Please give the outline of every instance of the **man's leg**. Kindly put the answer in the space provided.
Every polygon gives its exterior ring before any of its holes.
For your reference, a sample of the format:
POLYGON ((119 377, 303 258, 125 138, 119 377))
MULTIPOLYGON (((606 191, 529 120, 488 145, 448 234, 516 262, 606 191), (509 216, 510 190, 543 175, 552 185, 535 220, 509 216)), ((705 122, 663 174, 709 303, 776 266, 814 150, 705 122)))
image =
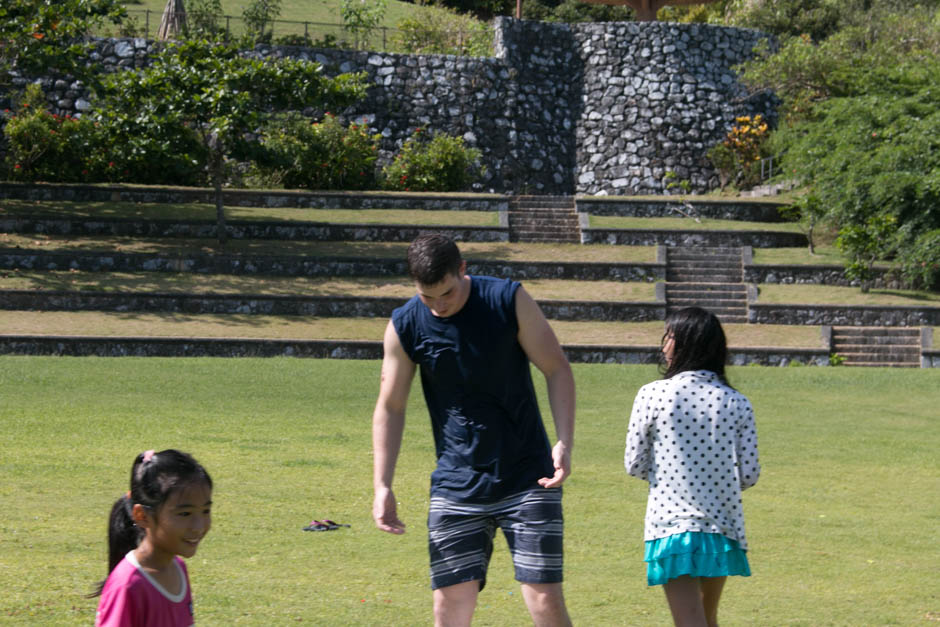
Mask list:
POLYGON ((663 586, 665 593, 676 627, 707 627, 707 623, 702 598, 702 590, 699 578, 694 578, 686 575, 667 581, 663 586))
POLYGON ((566 608, 562 589, 563 561, 563 515, 561 501, 562 493, 560 488, 536 488, 505 500, 499 516, 499 524, 506 538, 514 563, 516 579, 521 583, 523 597, 536 627, 569 626, 571 622, 566 608))
POLYGON ((522 583, 521 587, 523 596, 533 621, 534 627, 571 627, 571 622, 566 607, 561 583, 539 584, 522 583))
POLYGON ((469 627, 475 607, 480 587, 480 581, 469 581, 433 590, 435 627, 469 627))

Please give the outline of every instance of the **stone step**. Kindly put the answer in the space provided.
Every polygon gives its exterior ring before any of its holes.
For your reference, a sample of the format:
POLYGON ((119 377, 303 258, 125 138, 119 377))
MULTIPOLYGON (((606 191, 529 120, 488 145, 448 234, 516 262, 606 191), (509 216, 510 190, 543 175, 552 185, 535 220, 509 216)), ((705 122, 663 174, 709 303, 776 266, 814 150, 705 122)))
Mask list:
POLYGON ((512 229, 512 233, 560 233, 577 235, 577 232, 563 226, 549 225, 532 225, 512 229))
POLYGON ((667 267, 674 270, 703 269, 715 270, 718 269, 727 269, 739 272, 743 272, 743 265, 739 262, 718 262, 711 260, 703 260, 699 261, 691 260, 678 262, 672 261, 667 262, 667 267))
POLYGON ((920 341, 919 337, 912 337, 908 338, 900 337, 886 337, 882 336, 866 337, 859 336, 849 337, 843 337, 833 336, 832 338, 834 345, 869 346, 905 346, 920 347, 920 341))
POLYGON ((556 218, 532 217, 527 216, 525 217, 520 217, 510 218, 510 225, 523 224, 556 224, 568 226, 578 226, 578 219, 556 218))
POLYGON ((833 327, 832 332, 833 337, 907 337, 920 338, 920 329, 908 327, 833 327))
POLYGON ((675 263, 701 261, 717 261, 741 263, 741 257, 740 253, 729 254, 721 253, 716 253, 712 254, 688 252, 689 253, 680 253, 668 252, 667 257, 668 263, 675 263))
POLYGON ((920 352, 920 347, 890 346, 856 345, 843 345, 833 344, 834 351, 840 355, 851 354, 857 354, 879 356, 892 356, 903 357, 911 359, 919 358, 920 352))
POLYGON ((846 359, 841 363, 846 366, 859 367, 871 367, 894 368, 920 368, 920 362, 897 362, 875 361, 846 359))
POLYGON ((666 298, 732 298, 736 300, 747 300, 747 289, 733 290, 728 289, 714 290, 707 290, 693 289, 682 290, 666 287, 666 298))
POLYGON ((687 290, 726 291, 737 291, 746 292, 747 286, 740 282, 719 282, 712 281, 708 282, 690 283, 685 282, 676 284, 666 283, 666 289, 682 291, 687 290))
POLYGON ((572 236, 559 236, 538 234, 540 235, 531 235, 510 237, 510 242, 519 243, 519 242, 540 243, 563 243, 580 244, 580 238, 572 236))
POLYGON ((743 274, 741 266, 705 266, 699 265, 691 266, 677 267, 671 264, 667 264, 667 270, 675 274, 698 273, 708 272, 734 275, 743 274))
POLYGON ((679 258, 690 255, 706 255, 710 256, 717 255, 732 255, 741 256, 741 247, 714 247, 702 246, 688 247, 672 246, 667 248, 667 253, 671 256, 679 258))
POLYGON ((730 300, 696 299, 676 299, 678 300, 666 299, 667 308, 674 309, 689 307, 700 307, 715 312, 720 311, 742 315, 747 315, 747 305, 738 301, 730 300))
POLYGON ((517 213, 562 213, 574 215, 578 214, 571 205, 541 205, 529 207, 524 207, 516 205, 509 205, 509 214, 511 215, 517 213))
POLYGON ((666 268, 666 280, 670 282, 681 283, 740 283, 744 277, 742 273, 736 272, 711 272, 707 271, 695 272, 674 272, 666 268))

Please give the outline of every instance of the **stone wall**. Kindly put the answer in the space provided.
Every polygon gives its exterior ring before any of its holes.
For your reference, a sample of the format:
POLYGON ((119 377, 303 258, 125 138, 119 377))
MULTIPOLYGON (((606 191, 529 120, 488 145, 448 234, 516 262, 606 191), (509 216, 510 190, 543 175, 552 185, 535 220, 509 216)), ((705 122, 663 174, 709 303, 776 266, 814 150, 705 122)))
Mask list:
MULTIPOLYGON (((476 191, 567 194, 665 194, 667 171, 688 182, 694 192, 717 187, 717 179, 704 153, 721 139, 736 117, 760 113, 773 120, 775 99, 768 94, 748 94, 730 68, 745 59, 763 35, 755 31, 707 25, 660 23, 551 24, 500 18, 495 21, 495 58, 477 58, 262 46, 252 52, 258 56, 303 58, 322 63, 327 74, 364 71, 371 86, 365 99, 343 115, 364 122, 381 135, 380 162, 388 160, 416 127, 462 136, 468 144, 481 149, 487 175, 476 191)), ((103 40, 90 60, 106 70, 142 67, 153 52, 154 43, 141 39, 103 40)), ((53 109, 60 113, 87 113, 95 105, 81 82, 46 77, 41 81, 53 109)))
POLYGON ((940 326, 940 307, 896 306, 860 306, 805 304, 763 304, 751 302, 748 306, 748 322, 758 324, 803 325, 912 327, 921 326, 940 326))

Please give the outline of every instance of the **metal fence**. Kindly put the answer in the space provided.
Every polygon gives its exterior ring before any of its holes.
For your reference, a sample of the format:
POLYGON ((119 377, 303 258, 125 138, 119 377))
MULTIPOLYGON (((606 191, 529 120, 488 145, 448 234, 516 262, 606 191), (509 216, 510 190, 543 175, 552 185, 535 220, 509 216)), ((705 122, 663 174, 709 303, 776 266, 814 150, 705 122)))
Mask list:
MULTIPOLYGON (((378 27, 366 37, 359 36, 346 30, 342 24, 276 19, 270 21, 264 30, 271 43, 372 50, 386 52, 396 52, 396 28, 378 27)), ((128 19, 119 27, 105 28, 95 34, 102 36, 134 36, 156 39, 163 12, 147 9, 127 9, 128 19)), ((204 23, 209 21, 220 38, 226 40, 237 40, 250 32, 243 17, 228 15, 213 16, 208 20, 203 16, 192 15, 204 23)))

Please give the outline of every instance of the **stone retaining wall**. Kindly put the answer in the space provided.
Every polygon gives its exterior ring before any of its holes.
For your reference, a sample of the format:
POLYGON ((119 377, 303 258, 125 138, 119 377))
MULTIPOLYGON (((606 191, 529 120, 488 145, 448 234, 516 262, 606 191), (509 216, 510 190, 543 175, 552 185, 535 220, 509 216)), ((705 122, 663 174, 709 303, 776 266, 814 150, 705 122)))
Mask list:
POLYGON ((656 245, 690 247, 736 247, 749 246, 753 248, 799 247, 806 246, 806 237, 800 233, 761 231, 727 230, 691 230, 687 231, 673 230, 597 228, 582 228, 581 241, 585 244, 629 245, 633 246, 656 245))
MULTIPOLYGON (((508 196, 490 194, 443 194, 437 195, 394 192, 383 193, 365 192, 316 192, 293 190, 250 190, 226 189, 223 193, 223 202, 228 206, 278 208, 345 209, 394 209, 480 211, 508 211, 508 196)), ((207 188, 177 188, 122 185, 53 184, 0 182, 0 198, 46 201, 171 203, 194 203, 215 204, 214 191, 207 188)))
MULTIPOLYGON (((796 265, 788 266, 780 265, 750 264, 745 261, 744 268, 744 282, 758 284, 809 284, 860 287, 860 282, 846 277, 844 267, 829 265, 796 265)), ((887 270, 875 269, 875 277, 872 287, 881 288, 902 288, 901 284, 893 279, 887 270)))
POLYGON ((805 304, 764 304, 751 302, 748 306, 748 322, 756 324, 855 326, 896 326, 901 327, 940 326, 940 307, 896 306, 856 306, 805 304))
MULTIPOLYGON (((730 68, 748 58, 754 45, 767 36, 756 31, 699 24, 660 23, 551 24, 499 18, 495 20, 495 58, 472 58, 435 55, 409 55, 343 50, 258 46, 249 55, 300 58, 322 63, 327 74, 365 71, 370 88, 364 100, 342 114, 365 124, 381 136, 380 163, 386 163, 416 127, 462 136, 469 145, 480 148, 487 173, 478 190, 566 194, 614 194, 663 193, 672 176, 687 182, 697 193, 717 187, 717 177, 705 155, 725 135, 737 116, 760 114, 773 121, 777 99, 766 93, 749 94, 730 68)), ((155 50, 153 42, 141 39, 102 40, 90 59, 105 71, 144 67, 155 50)), ((95 105, 84 84, 63 78, 47 77, 40 79, 52 107, 60 114, 89 113, 95 105)), ((17 87, 29 79, 19 77, 17 87)))
MULTIPOLYGON (((322 317, 389 317, 394 308, 402 305, 408 298, 233 294, 93 292, 87 291, 1 290, 0 295, 0 309, 48 311, 136 311, 205 314, 300 315, 322 317)), ((765 304, 749 303, 749 324, 843 326, 940 327, 940 307, 876 306, 862 307, 811 305, 765 304)), ((548 319, 574 321, 636 322, 665 320, 666 304, 664 300, 643 302, 582 301, 539 299, 539 304, 548 319)), ((931 346, 929 339, 923 346, 931 346)))
MULTIPOLYGON (((154 338, 130 337, 30 336, 0 335, 0 354, 119 357, 291 357, 380 360, 383 354, 382 341, 326 340, 266 340, 223 338, 154 338)), ((660 346, 563 345, 563 350, 571 363, 658 364, 660 346)), ((730 360, 736 365, 756 364, 785 366, 795 362, 807 365, 828 366, 828 355, 825 351, 812 349, 730 348, 730 360)))
POLYGON ((698 197, 682 198, 676 195, 659 200, 634 199, 611 197, 579 197, 576 201, 577 211, 591 215, 633 217, 696 217, 714 219, 760 222, 786 222, 781 213, 781 208, 788 206, 784 203, 723 201, 698 197))
MULTIPOLYGON (((230 239, 314 241, 410 242, 421 233, 442 233, 459 242, 509 242, 509 227, 475 226, 423 226, 399 225, 244 221, 228 220, 226 231, 230 239)), ((168 220, 135 220, 113 219, 63 220, 48 218, 0 218, 0 232, 60 235, 192 238, 213 238, 218 235, 215 221, 191 221, 186 223, 168 220)))

